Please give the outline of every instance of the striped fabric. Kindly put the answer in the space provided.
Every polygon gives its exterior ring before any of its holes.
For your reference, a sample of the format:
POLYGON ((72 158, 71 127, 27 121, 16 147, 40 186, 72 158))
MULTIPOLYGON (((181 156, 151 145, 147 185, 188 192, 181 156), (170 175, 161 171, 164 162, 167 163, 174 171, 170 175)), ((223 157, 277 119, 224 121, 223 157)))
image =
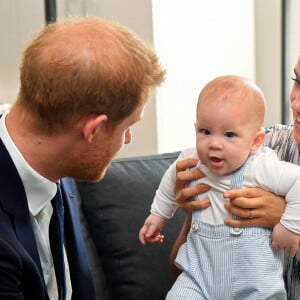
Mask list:
POLYGON ((185 271, 180 275, 167 296, 167 300, 183 299, 194 300, 227 300, 232 299, 237 300, 256 299, 254 300, 277 299, 286 299, 282 277, 282 267, 281 260, 279 256, 282 252, 271 250, 269 239, 270 231, 266 229, 252 227, 243 229, 231 228, 221 225, 211 225, 207 223, 201 223, 200 220, 189 234, 189 242, 184 244, 180 249, 176 262, 179 267, 185 271))
MULTIPOLYGON (((199 299, 227 300, 232 299, 240 300, 253 299, 259 300, 272 299, 282 300, 286 299, 286 295, 282 278, 283 260, 283 252, 273 250, 270 245, 270 236, 271 232, 269 229, 256 227, 242 228, 232 228, 222 224, 212 225, 207 223, 201 222, 201 211, 193 212, 193 219, 191 229, 186 243, 182 245, 176 259, 176 263, 183 271, 167 295, 167 300, 184 299, 194 300, 199 299)), ((243 180, 244 166, 232 175, 231 182, 231 188, 240 188, 243 180)))
MULTIPOLYGON (((278 155, 280 159, 300 165, 300 161, 299 152, 300 146, 295 141, 293 135, 293 131, 292 126, 282 125, 275 125, 266 129, 267 135, 265 141, 265 145, 270 147, 278 151, 278 155)), ((284 265, 284 278, 286 283, 287 295, 289 300, 300 300, 300 253, 299 249, 295 258, 291 258, 287 253, 285 254, 284 265)))

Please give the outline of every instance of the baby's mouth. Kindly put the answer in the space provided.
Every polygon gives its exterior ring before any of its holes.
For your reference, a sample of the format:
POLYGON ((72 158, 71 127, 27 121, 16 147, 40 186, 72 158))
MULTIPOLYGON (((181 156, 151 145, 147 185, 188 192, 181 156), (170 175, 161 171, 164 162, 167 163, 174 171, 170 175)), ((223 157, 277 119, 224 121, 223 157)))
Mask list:
POLYGON ((223 160, 223 159, 216 157, 210 157, 210 160, 214 162, 219 162, 223 160))
POLYGON ((221 158, 213 156, 212 156, 210 157, 209 158, 209 159, 211 163, 214 167, 221 167, 223 165, 223 161, 225 161, 221 158))

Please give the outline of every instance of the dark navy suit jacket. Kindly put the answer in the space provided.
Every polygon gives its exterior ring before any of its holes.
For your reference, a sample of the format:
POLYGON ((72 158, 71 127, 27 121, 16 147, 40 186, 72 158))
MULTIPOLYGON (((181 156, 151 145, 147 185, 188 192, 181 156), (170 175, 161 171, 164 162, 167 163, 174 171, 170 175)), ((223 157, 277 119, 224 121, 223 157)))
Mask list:
MULTIPOLYGON (((0 140, 0 299, 22 299, 39 300, 48 299, 36 243, 31 223, 25 190, 14 164, 1 139, 0 140)), ((69 264, 72 287, 72 299, 77 300, 87 299, 91 300, 95 298, 94 286, 83 239, 80 226, 80 222, 76 198, 76 193, 73 179, 65 178, 61 180, 64 196, 65 218, 65 245, 69 264)))

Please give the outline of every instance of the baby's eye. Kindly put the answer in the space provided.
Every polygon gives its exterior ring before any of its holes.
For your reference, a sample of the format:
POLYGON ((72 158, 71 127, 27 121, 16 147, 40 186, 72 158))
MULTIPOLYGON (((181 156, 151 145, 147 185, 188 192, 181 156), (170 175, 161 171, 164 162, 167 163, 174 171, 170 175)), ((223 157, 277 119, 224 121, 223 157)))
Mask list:
POLYGON ((231 138, 236 136, 237 135, 233 132, 226 132, 225 135, 226 137, 231 138))
POLYGON ((290 78, 296 83, 294 84, 300 85, 300 80, 294 77, 290 78))
POLYGON ((210 131, 206 129, 200 129, 199 132, 205 135, 210 135, 210 131))

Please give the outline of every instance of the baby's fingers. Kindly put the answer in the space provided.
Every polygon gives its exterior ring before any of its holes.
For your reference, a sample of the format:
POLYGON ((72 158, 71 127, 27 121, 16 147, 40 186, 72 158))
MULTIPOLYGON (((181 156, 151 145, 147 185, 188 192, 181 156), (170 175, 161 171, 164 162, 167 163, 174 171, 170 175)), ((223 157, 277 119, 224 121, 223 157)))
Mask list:
POLYGON ((156 234, 158 235, 154 235, 149 238, 146 237, 146 241, 150 243, 163 243, 165 236, 160 234, 156 234))
POLYGON ((139 238, 140 242, 144 245, 146 244, 146 236, 148 228, 148 226, 144 225, 140 230, 139 234, 139 238))
POLYGON ((145 233, 146 238, 148 238, 159 235, 160 233, 160 228, 156 228, 158 227, 152 224, 149 226, 148 226, 146 234, 145 233))

